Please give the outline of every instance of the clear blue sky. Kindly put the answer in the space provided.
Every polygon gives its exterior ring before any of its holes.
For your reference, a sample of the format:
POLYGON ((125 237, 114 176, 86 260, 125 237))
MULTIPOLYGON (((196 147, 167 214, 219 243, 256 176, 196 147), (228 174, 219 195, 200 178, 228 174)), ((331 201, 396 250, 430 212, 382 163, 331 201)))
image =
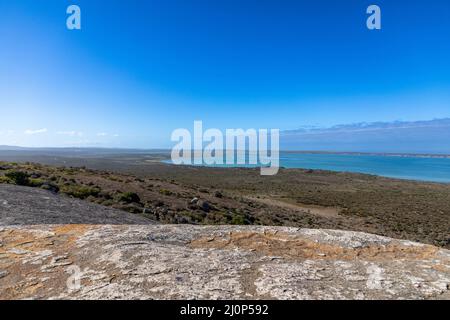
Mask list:
POLYGON ((154 0, 143 1, 66 0, 1 0, 0 5, 0 143, 30 146, 62 146, 169 147, 171 130, 181 127, 192 128, 193 120, 203 120, 206 127, 229 128, 269 128, 292 129, 305 125, 326 126, 364 121, 421 120, 450 117, 450 0, 413 1, 409 0, 328 0, 293 1, 243 0, 154 0), (366 27, 366 7, 376 3, 382 8, 382 31, 369 31, 366 27), (66 7, 71 4, 80 5, 82 12, 82 31, 66 30, 66 7))

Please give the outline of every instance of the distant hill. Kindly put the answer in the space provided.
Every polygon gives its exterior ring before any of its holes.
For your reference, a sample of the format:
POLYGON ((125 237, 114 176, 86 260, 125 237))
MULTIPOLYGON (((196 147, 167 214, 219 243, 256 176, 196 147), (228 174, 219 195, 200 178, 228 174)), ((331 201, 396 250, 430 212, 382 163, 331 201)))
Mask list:
POLYGON ((14 146, 0 145, 0 151, 16 151, 27 150, 27 148, 20 147, 14 146))
POLYGON ((52 156, 60 156, 64 155, 77 156, 101 155, 122 154, 144 154, 167 153, 171 151, 164 149, 149 149, 115 148, 102 148, 80 147, 76 148, 72 147, 57 147, 53 148, 47 147, 43 148, 37 147, 26 147, 12 146, 0 145, 0 151, 5 151, 5 154, 36 154, 52 156))
POLYGON ((426 121, 406 122, 407 121, 360 123, 345 125, 339 125, 327 128, 323 128, 307 127, 296 130, 285 131, 281 133, 280 144, 282 150, 313 150, 347 152, 366 152, 395 153, 450 154, 450 118, 426 121))

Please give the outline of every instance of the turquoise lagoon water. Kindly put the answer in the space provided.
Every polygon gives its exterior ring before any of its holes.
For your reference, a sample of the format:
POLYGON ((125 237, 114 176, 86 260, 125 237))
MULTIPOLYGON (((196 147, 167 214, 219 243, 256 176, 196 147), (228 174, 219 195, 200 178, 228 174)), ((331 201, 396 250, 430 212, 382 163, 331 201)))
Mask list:
POLYGON ((288 168, 302 168, 363 173, 395 178, 439 182, 450 183, 450 159, 446 158, 419 157, 405 156, 360 155, 324 154, 302 154, 289 153, 280 155, 280 160, 281 166, 288 168))
MULTIPOLYGON (((364 173, 394 178, 436 182, 445 183, 450 183, 450 158, 444 158, 401 156, 365 155, 330 154, 282 153, 280 155, 280 166, 287 168, 318 169, 325 170, 349 172, 364 173)), ((223 165, 229 167, 244 166, 246 165, 223 165)))

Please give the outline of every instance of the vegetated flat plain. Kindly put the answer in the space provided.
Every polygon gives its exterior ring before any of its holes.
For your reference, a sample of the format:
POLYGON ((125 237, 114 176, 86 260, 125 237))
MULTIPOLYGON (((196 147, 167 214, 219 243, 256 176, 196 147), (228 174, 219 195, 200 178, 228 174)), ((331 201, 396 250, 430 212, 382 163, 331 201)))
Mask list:
POLYGON ((217 224, 251 224, 360 231, 450 248, 450 185, 384 178, 370 175, 316 170, 283 169, 275 176, 261 176, 259 169, 229 168, 212 168, 168 165, 160 162, 169 155, 162 151, 145 152, 104 150, 61 150, 53 149, 44 151, 0 151, 0 181, 4 183, 17 183, 17 172, 24 172, 25 184, 142 215, 163 223, 217 224))

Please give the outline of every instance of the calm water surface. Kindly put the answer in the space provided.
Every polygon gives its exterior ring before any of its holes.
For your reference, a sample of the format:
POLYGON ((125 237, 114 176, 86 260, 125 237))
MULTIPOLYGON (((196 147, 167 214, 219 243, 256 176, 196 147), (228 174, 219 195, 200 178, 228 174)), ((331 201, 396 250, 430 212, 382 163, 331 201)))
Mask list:
POLYGON ((280 166, 288 168, 316 169, 363 173, 395 178, 437 182, 446 183, 450 183, 450 159, 446 158, 419 157, 405 156, 357 155, 331 154, 315 154, 293 153, 280 153, 280 166))

